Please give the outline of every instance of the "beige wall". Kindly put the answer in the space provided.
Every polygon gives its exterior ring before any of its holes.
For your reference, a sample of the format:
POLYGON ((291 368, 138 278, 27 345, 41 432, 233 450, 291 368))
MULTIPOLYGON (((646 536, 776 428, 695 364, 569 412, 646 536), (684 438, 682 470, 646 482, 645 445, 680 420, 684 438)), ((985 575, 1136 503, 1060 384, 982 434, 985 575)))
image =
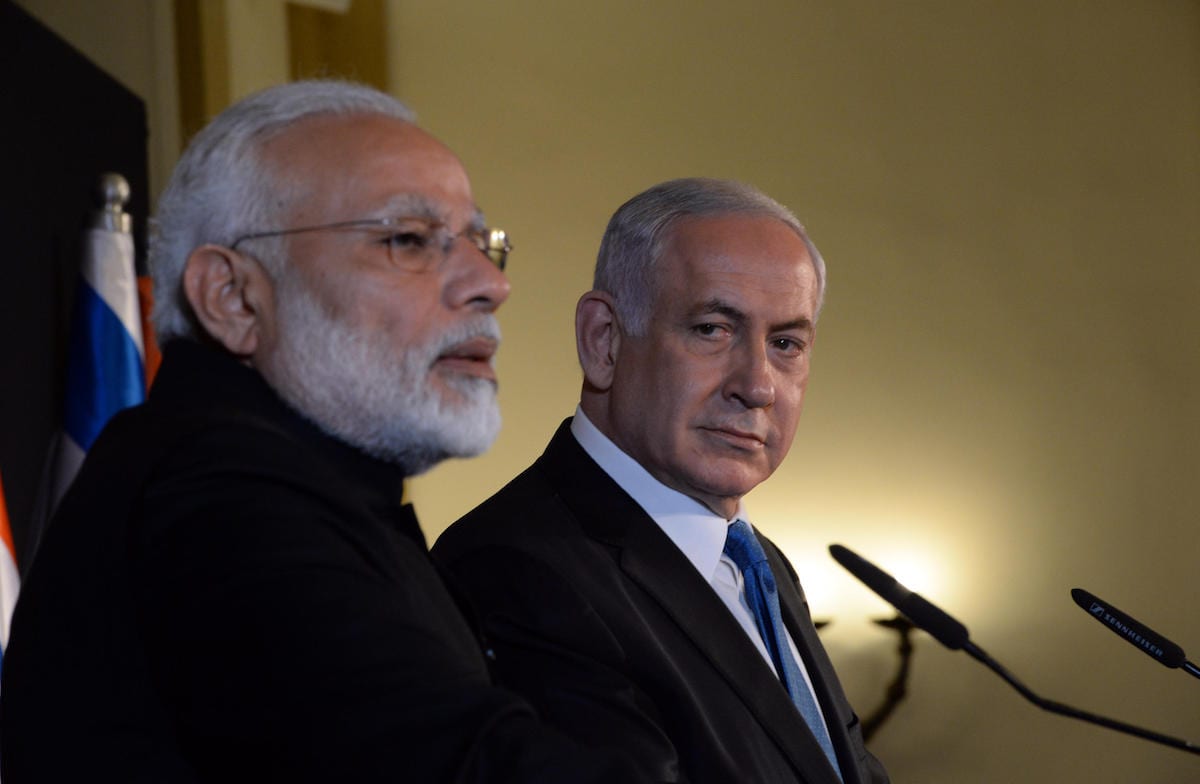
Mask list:
MULTIPOLYGON (((695 173, 751 180, 798 211, 827 258, 831 277, 807 408, 793 454, 773 479, 748 498, 750 512, 801 568, 817 614, 837 616, 825 636, 861 712, 870 711, 890 676, 892 639, 863 620, 882 609, 823 552, 839 541, 894 569, 924 561, 933 568, 912 580, 969 623, 975 641, 1048 696, 1200 741, 1200 685, 1157 665, 1108 633, 1072 604, 1068 589, 1080 585, 1142 616, 1200 652, 1200 617, 1191 609, 1200 550, 1200 264, 1200 6, 1193 2, 964 2, 960 0, 776 2, 443 3, 397 2, 393 87, 464 157, 488 215, 514 234, 513 295, 501 316, 507 335, 500 365, 506 426, 497 447, 482 460, 445 465, 416 484, 415 496, 431 534, 530 462, 578 398, 571 319, 608 215, 621 201, 657 180, 695 173)), ((919 638, 911 695, 873 745, 900 782, 1195 781, 1196 758, 1039 712, 969 658, 919 638)))
MULTIPOLYGON (((390 84, 469 166, 481 205, 514 237, 513 296, 501 313, 506 338, 500 364, 506 427, 493 452, 476 461, 447 463, 413 485, 429 538, 532 461, 578 398, 571 320, 607 217, 621 201, 662 178, 698 174, 750 180, 797 210, 827 258, 831 275, 808 405, 794 452, 774 478, 747 499, 753 518, 800 567, 816 614, 835 616, 824 636, 861 713, 872 709, 891 673, 893 640, 864 619, 886 613, 824 555, 827 543, 842 542, 899 574, 967 622, 974 640, 1050 698, 1200 741, 1199 687, 1124 645, 1073 606, 1067 591, 1082 586, 1140 616, 1200 657, 1200 615, 1191 610, 1200 525, 1200 220, 1200 5, 1193 1, 953 0, 831 0, 730 3, 702 1, 578 3, 392 0, 390 84)), ((1200 770, 1194 757, 1039 712, 979 665, 920 636, 909 697, 872 745, 899 783, 1100 781, 1191 782, 1200 770)), ((128 54, 80 47, 103 65, 128 54)))

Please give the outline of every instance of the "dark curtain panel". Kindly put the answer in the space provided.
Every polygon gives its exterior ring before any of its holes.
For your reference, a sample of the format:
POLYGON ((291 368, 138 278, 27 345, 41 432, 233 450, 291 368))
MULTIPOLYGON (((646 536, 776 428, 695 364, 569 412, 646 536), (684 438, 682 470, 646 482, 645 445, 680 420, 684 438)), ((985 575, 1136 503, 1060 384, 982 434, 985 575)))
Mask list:
POLYGON ((95 192, 99 175, 110 170, 121 173, 130 183, 133 198, 126 208, 133 216, 139 266, 143 263, 146 216, 148 212, 147 133, 145 106, 140 99, 9 0, 0 0, 0 203, 0 389, 0 466, 21 572, 29 567, 27 552, 38 535, 34 513, 48 447, 61 424, 65 354, 70 315, 78 275, 80 235, 97 203, 95 192))

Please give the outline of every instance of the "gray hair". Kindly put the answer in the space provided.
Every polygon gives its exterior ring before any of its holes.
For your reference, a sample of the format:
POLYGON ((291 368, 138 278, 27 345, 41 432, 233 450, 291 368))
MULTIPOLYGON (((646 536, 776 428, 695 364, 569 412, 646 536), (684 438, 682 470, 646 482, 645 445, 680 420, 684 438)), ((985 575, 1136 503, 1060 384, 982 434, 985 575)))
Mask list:
POLYGON ((616 311, 624 330, 630 335, 643 335, 649 326, 653 296, 656 284, 655 271, 670 238, 670 228, 677 219, 689 216, 716 216, 732 214, 747 214, 777 219, 792 228, 803 241, 812 260, 818 283, 817 314, 823 302, 826 278, 824 261, 803 226, 791 211, 752 186, 734 181, 703 178, 683 178, 658 184, 630 199, 615 212, 607 226, 599 250, 592 288, 610 293, 615 299, 616 311))
MULTIPOLYGON (((148 264, 154 279, 155 306, 152 317, 158 340, 163 343, 174 337, 196 338, 201 334, 182 290, 182 278, 187 259, 195 248, 208 243, 229 246, 242 234, 273 229, 272 220, 277 218, 280 184, 260 154, 264 143, 300 121, 318 115, 373 114, 413 122, 416 116, 398 100, 368 86, 336 80, 313 80, 280 85, 256 93, 227 108, 194 137, 175 168, 160 201, 156 220, 152 224, 148 264)), ((272 272, 278 274, 282 261, 276 258, 272 272)))

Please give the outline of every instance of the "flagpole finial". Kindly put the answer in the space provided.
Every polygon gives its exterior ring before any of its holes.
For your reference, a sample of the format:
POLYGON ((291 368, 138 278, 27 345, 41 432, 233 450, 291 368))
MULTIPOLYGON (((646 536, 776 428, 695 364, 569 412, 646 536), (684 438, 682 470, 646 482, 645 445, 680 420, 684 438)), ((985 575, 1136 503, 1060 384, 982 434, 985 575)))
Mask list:
POLYGON ((123 209, 130 199, 131 191, 128 181, 119 173, 107 172, 98 178, 96 195, 102 207, 94 213, 90 228, 125 233, 132 233, 132 219, 123 209))

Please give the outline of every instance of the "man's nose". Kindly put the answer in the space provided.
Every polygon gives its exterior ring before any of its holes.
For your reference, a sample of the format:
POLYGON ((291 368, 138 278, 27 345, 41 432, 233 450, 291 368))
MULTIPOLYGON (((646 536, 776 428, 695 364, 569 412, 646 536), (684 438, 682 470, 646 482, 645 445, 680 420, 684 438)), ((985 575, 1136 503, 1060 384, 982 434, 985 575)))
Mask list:
POLYGON ((487 312, 495 311, 509 296, 512 287, 505 273, 483 252, 464 237, 458 237, 452 244, 445 264, 448 277, 445 294, 452 309, 467 306, 487 312))
POLYGON ((765 345, 760 343, 743 345, 734 351, 725 387, 727 397, 737 400, 748 408, 767 408, 774 403, 776 390, 774 373, 765 345))

